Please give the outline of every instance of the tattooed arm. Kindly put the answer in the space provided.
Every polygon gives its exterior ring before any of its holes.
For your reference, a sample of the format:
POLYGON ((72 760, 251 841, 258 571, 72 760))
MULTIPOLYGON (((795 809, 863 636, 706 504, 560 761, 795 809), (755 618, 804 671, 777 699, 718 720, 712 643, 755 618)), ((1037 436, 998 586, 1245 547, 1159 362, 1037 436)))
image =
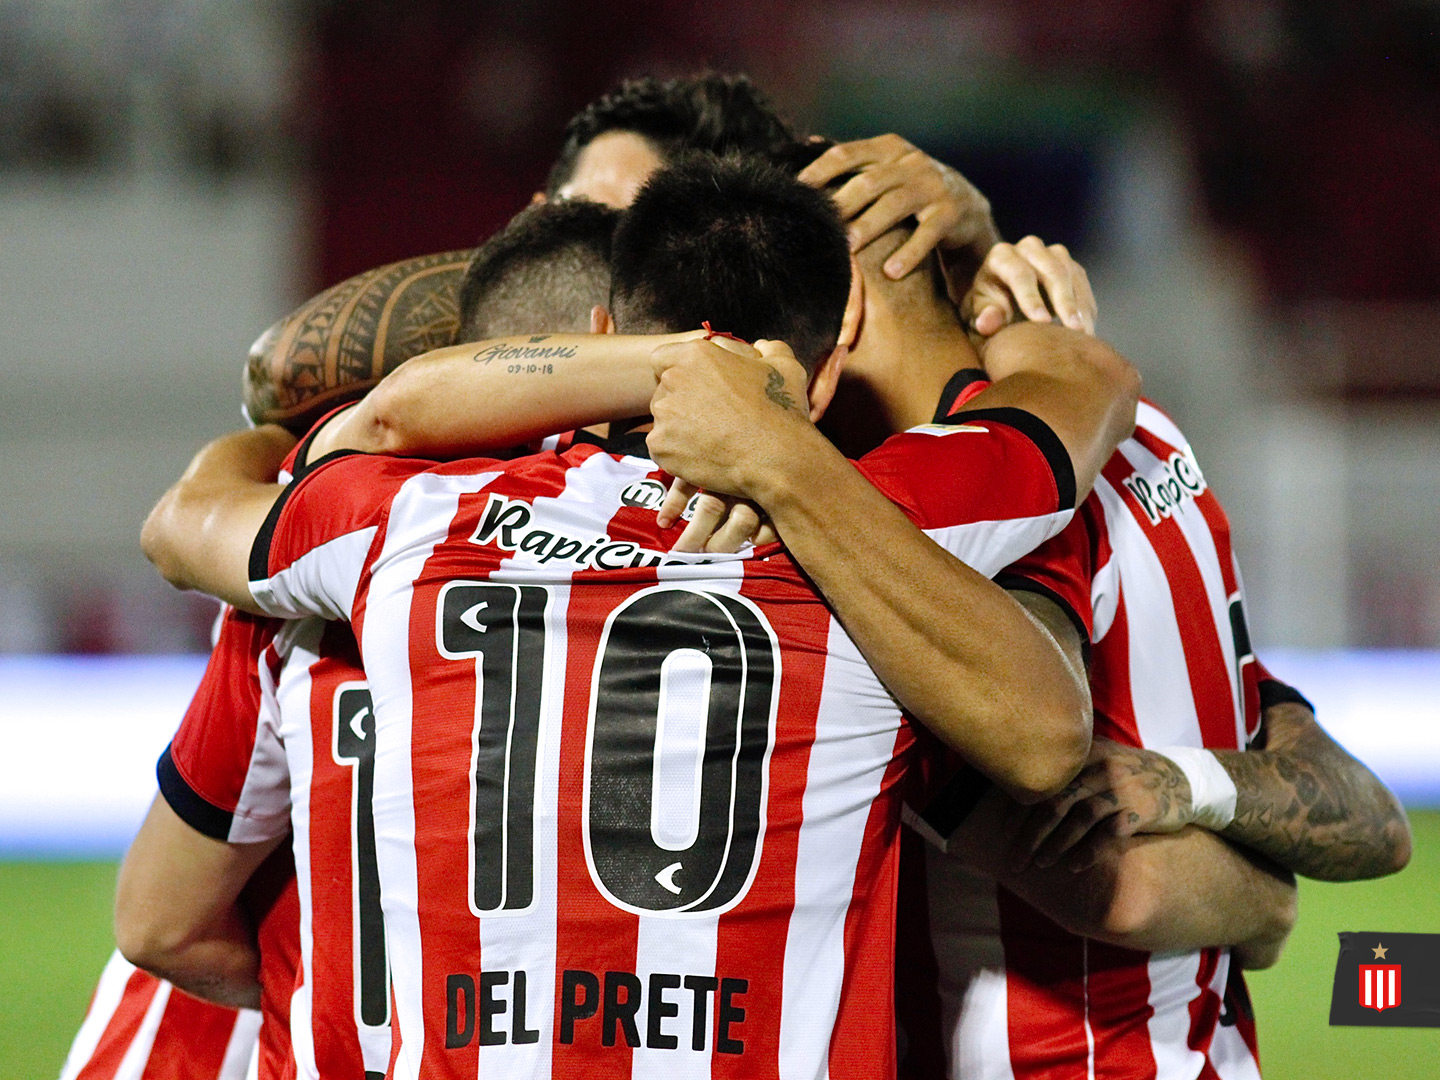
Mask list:
MULTIPOLYGON (((1412 843, 1407 818, 1397 799, 1373 773, 1326 734, 1308 707, 1288 699, 1265 709, 1266 748, 1213 753, 1237 786, 1236 817, 1221 835, 1266 856, 1294 873, 1323 880, 1361 880, 1397 872, 1408 863, 1412 843)), ((1087 766, 1061 795, 1033 811, 1015 840, 1016 864, 1052 865, 1064 856, 1071 867, 1085 865, 1096 836, 1173 832, 1191 823, 1193 812, 1189 782, 1179 768, 1161 754, 1096 739, 1087 766)))
POLYGON ((452 342, 458 329, 458 291, 473 251, 453 251, 405 260, 367 271, 320 293, 266 331, 252 346, 245 375, 244 404, 248 416, 255 424, 278 423, 300 435, 328 409, 358 397, 409 358, 452 342))

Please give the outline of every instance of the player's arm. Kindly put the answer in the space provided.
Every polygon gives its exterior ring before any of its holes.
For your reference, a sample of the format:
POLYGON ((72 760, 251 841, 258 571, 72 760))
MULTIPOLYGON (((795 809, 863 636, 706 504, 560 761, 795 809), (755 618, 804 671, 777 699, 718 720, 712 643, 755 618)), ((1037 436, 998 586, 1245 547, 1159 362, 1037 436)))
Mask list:
POLYGON ((1024 809, 993 789, 978 803, 951 840, 950 852, 994 879, 1071 932, 1128 948, 1149 951, 1191 950, 1211 946, 1234 946, 1244 967, 1263 968, 1275 963, 1297 916, 1297 895, 1293 875, 1207 831, 1193 826, 1172 834, 1123 838, 1108 834, 1098 841, 1080 870, 1065 863, 1016 869, 1010 857, 1013 816, 1024 809))
MULTIPOLYGON (((1319 726, 1309 705, 1281 683, 1271 681, 1263 685, 1281 697, 1264 709, 1265 748, 1209 751, 1234 786, 1233 820, 1211 823, 1224 837, 1262 854, 1296 874, 1324 880, 1361 880, 1397 872, 1410 861, 1411 837, 1405 813, 1396 797, 1369 769, 1343 749, 1319 726)), ((1190 776, 1162 752, 1097 742, 1088 765, 1058 797, 1034 809, 1016 839, 1016 859, 1050 865, 1074 850, 1082 852, 1096 831, 1124 835, 1171 832, 1198 820, 1190 776)))
POLYGON ((398 365, 421 353, 452 342, 458 329, 458 292, 473 251, 466 250, 417 257, 366 271, 320 293, 266 331, 251 348, 245 376, 244 401, 247 414, 255 424, 277 423, 301 434, 327 411, 362 394, 398 365))
MULTIPOLYGON (((1121 837, 1109 832, 1096 833, 1081 858, 1038 866, 1014 858, 1014 837, 1028 810, 992 787, 947 837, 951 854, 1004 885, 1071 932, 1125 947, 1150 951, 1185 950, 1211 946, 1234 946, 1246 967, 1266 967, 1276 961, 1296 917, 1297 897, 1293 877, 1264 859, 1243 851, 1208 831, 1193 827, 1163 836, 1121 837)), ((1043 621, 1072 668, 1084 671, 1080 634, 1054 601, 1038 593, 1016 592, 1015 596, 1043 621)))
MULTIPOLYGON (((774 354, 762 360, 717 353, 705 342, 666 347, 687 357, 667 367, 652 406, 656 426, 648 438, 652 456, 667 470, 707 490, 745 496, 766 510, 790 551, 824 595, 878 676, 910 713, 1017 798, 1032 801, 1060 788, 1082 764, 1090 734, 1088 689, 1041 624, 1000 588, 928 537, 816 429, 805 406, 804 380, 797 364, 774 354)), ((1053 485, 1046 496, 1051 516, 1060 509, 1053 485)))
POLYGON ((672 335, 644 336, 603 334, 527 335, 446 347, 416 358, 390 373, 361 403, 328 421, 307 452, 311 460, 337 449, 444 459, 516 445, 551 434, 594 423, 644 415, 659 380, 653 353, 657 345, 705 336, 702 330, 672 335))
POLYGON ((259 955, 254 930, 238 901, 249 878, 283 838, 252 844, 232 844, 203 835, 181 819, 163 798, 156 798, 122 865, 117 886, 115 925, 117 944, 128 961, 198 997, 233 1006, 259 1008, 259 955))
POLYGON ((220 437, 200 450, 178 482, 161 498, 145 522, 140 542, 145 554, 171 585, 205 592, 245 611, 260 612, 249 590, 250 548, 284 487, 274 482, 281 463, 293 447, 296 439, 281 427, 269 425, 220 437))
POLYGON ((1133 432, 1140 389, 1139 373, 1109 345, 1086 333, 1046 323, 1022 322, 999 331, 980 348, 981 359, 994 383, 954 414, 956 422, 963 422, 966 412, 1009 407, 1021 408, 1043 420, 1064 444, 1073 465, 1078 498, 1084 498, 1118 444, 1133 432))

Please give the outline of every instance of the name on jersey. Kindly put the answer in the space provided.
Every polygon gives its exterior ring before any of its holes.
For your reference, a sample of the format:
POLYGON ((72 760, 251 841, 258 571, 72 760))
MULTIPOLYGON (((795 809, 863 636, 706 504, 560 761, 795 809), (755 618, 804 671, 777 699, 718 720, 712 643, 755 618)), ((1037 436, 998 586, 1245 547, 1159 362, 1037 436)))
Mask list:
MULTIPOLYGON (((656 972, 643 979, 634 972, 567 969, 561 973, 558 1044, 570 1045, 578 1041, 612 1047, 619 1044, 654 1049, 678 1049, 683 1037, 694 1052, 710 1048, 721 1054, 742 1054, 745 1048, 741 1032, 747 1009, 737 1001, 748 992, 748 979, 656 972)), ((478 1040, 478 1045, 531 1044, 539 1042, 541 1030, 527 1025, 527 973, 523 970, 494 970, 446 975, 446 1049, 463 1048, 478 1040)), ((543 1015, 554 1016, 553 1008, 538 1010, 543 1015)))
POLYGON ((714 560, 689 556, 676 558, 666 552, 649 549, 630 541, 615 541, 607 535, 576 536, 534 525, 534 508, 525 501, 497 494, 490 494, 479 524, 469 541, 481 545, 495 545, 506 551, 529 553, 542 565, 555 562, 602 570, 648 567, 670 562, 703 563, 714 560))
POLYGON ((1148 475, 1137 470, 1122 482, 1136 500, 1152 525, 1156 525, 1173 514, 1186 499, 1193 500, 1206 490, 1208 485, 1189 446, 1172 453, 1168 460, 1163 462, 1158 477, 1152 469, 1148 475))

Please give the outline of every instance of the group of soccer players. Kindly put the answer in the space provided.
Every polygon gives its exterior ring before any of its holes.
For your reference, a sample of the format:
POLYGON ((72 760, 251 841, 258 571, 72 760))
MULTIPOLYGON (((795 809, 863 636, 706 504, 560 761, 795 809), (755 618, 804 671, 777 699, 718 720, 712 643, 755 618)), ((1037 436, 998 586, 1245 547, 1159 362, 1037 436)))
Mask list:
POLYGON ((120 872, 113 958, 66 1065, 64 1077, 694 1076, 819 1077, 1258 1077, 1259 1057, 1241 969, 1274 963, 1296 916, 1293 873, 1343 880, 1394 872, 1409 858, 1409 829, 1394 796, 1323 733, 1301 694, 1271 678, 1251 652, 1227 520, 1182 432, 1139 394, 1135 370, 1093 334, 1095 306, 1084 271, 1057 245, 1000 243, 981 193, 895 135, 840 145, 795 136, 746 78, 712 75, 628 82, 575 117, 545 193, 476 251, 422 257, 361 275, 317 297, 260 338, 246 376, 253 428, 209 444, 151 514, 142 543, 167 579, 228 603, 205 679, 158 768, 160 793, 120 872))

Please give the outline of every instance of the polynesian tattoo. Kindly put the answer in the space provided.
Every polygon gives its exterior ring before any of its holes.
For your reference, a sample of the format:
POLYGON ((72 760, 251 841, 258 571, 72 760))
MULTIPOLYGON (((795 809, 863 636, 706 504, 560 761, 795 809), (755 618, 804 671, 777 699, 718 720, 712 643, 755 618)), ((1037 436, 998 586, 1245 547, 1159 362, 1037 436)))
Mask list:
POLYGON ((473 251, 459 250, 413 258, 367 271, 320 293, 266 331, 250 350, 244 386, 244 405, 255 423, 278 423, 298 432, 307 428, 327 410, 358 396, 407 359, 453 342, 459 327, 458 292, 473 251))

